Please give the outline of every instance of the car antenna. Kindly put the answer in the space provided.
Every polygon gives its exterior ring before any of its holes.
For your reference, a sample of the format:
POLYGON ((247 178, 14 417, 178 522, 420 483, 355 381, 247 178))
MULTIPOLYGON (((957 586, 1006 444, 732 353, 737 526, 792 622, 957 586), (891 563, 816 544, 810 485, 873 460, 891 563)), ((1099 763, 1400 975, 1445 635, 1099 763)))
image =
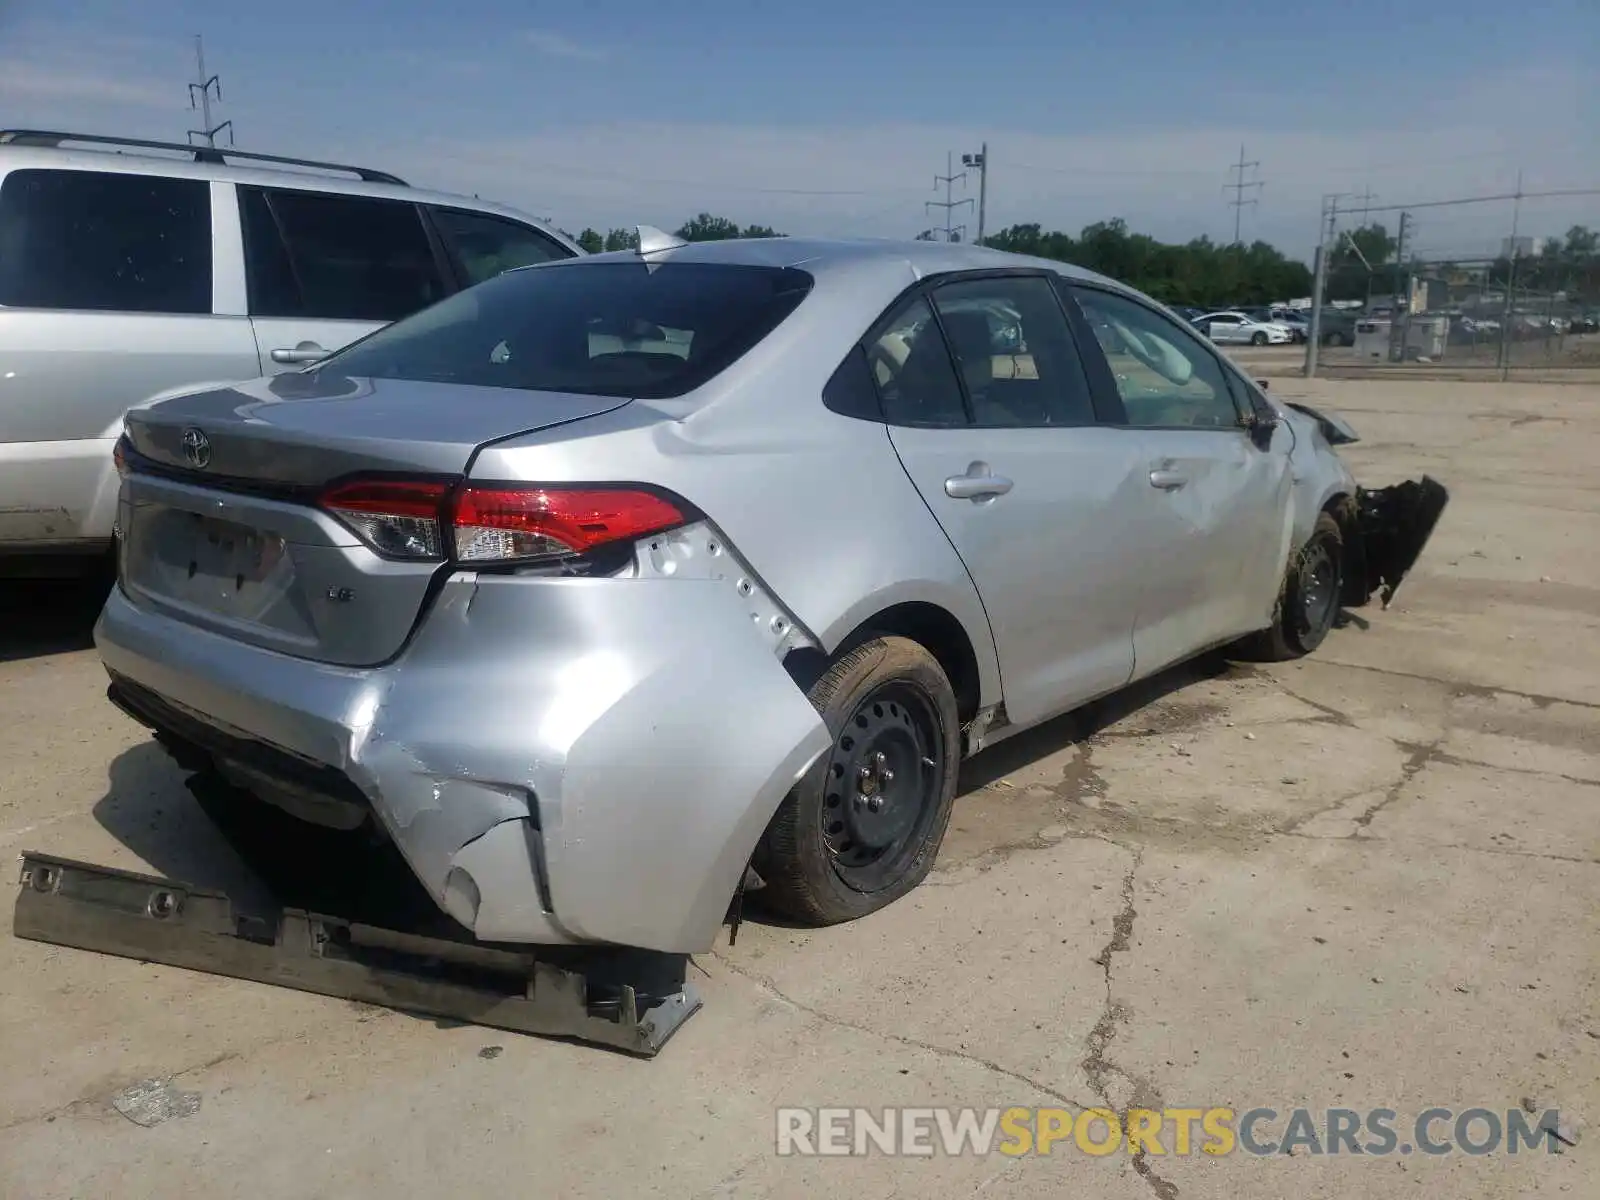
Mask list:
MULTIPOLYGON (((667 233, 655 227, 641 224, 636 227, 637 235, 636 253, 642 258, 658 253, 683 247, 689 244, 686 240, 667 233)), ((651 271, 660 264, 652 263, 649 264, 651 271)))

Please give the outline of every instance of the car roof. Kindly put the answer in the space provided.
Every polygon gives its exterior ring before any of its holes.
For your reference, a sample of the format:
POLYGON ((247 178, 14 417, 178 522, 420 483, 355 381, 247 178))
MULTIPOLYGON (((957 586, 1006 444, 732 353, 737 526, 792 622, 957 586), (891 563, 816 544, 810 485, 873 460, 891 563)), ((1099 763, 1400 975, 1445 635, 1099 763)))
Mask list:
MULTIPOLYGON (((911 273, 916 279, 949 272, 1017 268, 1049 270, 1072 279, 1097 283, 1123 291, 1131 290, 1113 280, 1062 261, 1015 254, 972 244, 932 242, 916 240, 780 237, 697 242, 653 252, 647 258, 652 262, 721 263, 740 265, 801 268, 815 276, 874 271, 911 273)), ((638 261, 638 251, 626 250, 587 256, 583 262, 638 261)))
POLYGON ((463 195, 428 190, 404 184, 374 182, 333 173, 334 168, 325 172, 310 168, 251 166, 247 158, 236 163, 197 162, 189 158, 133 149, 121 150, 0 143, 0 173, 22 168, 79 170, 158 175, 163 177, 225 182, 357 196, 395 199, 446 207, 463 208, 533 224, 562 237, 549 220, 497 203, 463 195))

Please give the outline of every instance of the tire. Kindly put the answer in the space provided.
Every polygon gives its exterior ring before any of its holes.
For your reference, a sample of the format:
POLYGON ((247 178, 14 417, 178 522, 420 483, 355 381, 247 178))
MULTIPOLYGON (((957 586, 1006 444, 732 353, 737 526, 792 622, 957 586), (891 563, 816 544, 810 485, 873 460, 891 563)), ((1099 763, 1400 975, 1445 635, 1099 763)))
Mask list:
POLYGON ((1251 345, 1256 346, 1263 346, 1267 344, 1268 340, 1268 336, 1262 332, 1257 332, 1251 336, 1251 345))
POLYGON ((1344 579, 1344 556, 1341 528, 1328 513, 1319 515, 1311 536, 1294 557, 1281 586, 1272 625, 1239 643, 1241 656, 1263 661, 1283 661, 1298 658, 1317 650, 1334 625, 1339 611, 1344 579))
POLYGON ((756 850, 753 866, 766 883, 754 896, 761 904, 803 924, 821 926, 852 920, 887 906, 917 886, 928 874, 944 837, 956 793, 960 754, 960 731, 955 693, 937 661, 922 645, 900 636, 873 637, 840 655, 807 693, 832 735, 833 745, 782 801, 756 850))

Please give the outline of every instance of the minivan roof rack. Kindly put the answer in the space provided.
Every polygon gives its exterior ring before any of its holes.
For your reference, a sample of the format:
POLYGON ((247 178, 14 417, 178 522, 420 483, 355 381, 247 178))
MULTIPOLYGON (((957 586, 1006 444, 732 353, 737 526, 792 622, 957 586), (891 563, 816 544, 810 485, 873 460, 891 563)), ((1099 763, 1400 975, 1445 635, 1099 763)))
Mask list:
POLYGON ((0 144, 55 148, 66 142, 166 150, 190 153, 196 162, 224 165, 231 158, 352 173, 363 181, 409 187, 405 180, 387 172, 355 166, 209 146, 101 135, 39 130, 2 130, 0 134, 0 144))

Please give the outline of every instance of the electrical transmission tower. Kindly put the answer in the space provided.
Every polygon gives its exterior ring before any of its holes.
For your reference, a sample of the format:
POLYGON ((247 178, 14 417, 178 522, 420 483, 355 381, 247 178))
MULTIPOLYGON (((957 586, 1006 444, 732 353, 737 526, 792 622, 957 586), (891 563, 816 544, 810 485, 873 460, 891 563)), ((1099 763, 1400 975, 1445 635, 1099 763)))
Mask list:
POLYGON ((218 103, 222 100, 220 76, 216 74, 206 76, 201 35, 195 35, 195 42, 197 69, 197 81, 188 85, 192 109, 199 107, 202 113, 202 129, 187 131, 191 142, 197 137, 203 138, 207 146, 215 147, 215 135, 227 129, 229 145, 233 145, 233 128, 231 120, 226 120, 216 125, 211 124, 211 101, 213 90, 218 103))
MULTIPOLYGON (((975 203, 970 197, 957 200, 952 199, 953 183, 966 181, 966 172, 953 173, 953 154, 947 154, 947 174, 935 176, 935 189, 943 184, 946 198, 942 201, 925 201, 925 211, 934 208, 944 209, 945 218, 943 230, 943 241, 952 242, 963 240, 966 229, 965 225, 951 225, 953 211, 957 208, 975 203)), ((925 231, 926 240, 938 240, 934 235, 940 231, 936 228, 925 231)))
POLYGON ((1253 206, 1259 202, 1257 197, 1245 199, 1246 192, 1264 188, 1264 180, 1246 180, 1246 170, 1260 167, 1260 161, 1247 161, 1245 157, 1245 147, 1241 145, 1239 162, 1230 166, 1229 173, 1235 176, 1233 182, 1224 185, 1224 191, 1232 191, 1235 197, 1228 202, 1235 210, 1235 230, 1232 244, 1236 245, 1240 244, 1242 207, 1253 206))

